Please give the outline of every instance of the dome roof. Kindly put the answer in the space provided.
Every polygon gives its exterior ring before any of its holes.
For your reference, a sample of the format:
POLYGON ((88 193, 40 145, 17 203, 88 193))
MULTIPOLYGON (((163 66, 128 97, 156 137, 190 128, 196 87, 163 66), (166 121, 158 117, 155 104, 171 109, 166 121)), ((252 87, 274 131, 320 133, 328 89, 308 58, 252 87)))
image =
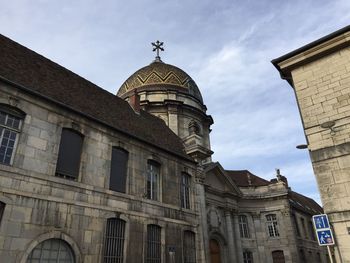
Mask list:
POLYGON ((152 88, 152 90, 157 89, 158 86, 161 89, 175 89, 182 92, 187 93, 193 96, 197 99, 203 104, 202 97, 198 87, 194 81, 189 75, 179 68, 169 64, 164 63, 161 61, 154 61, 149 65, 140 69, 130 76, 122 85, 117 93, 117 95, 121 97, 125 97, 124 95, 135 89, 144 89, 147 87, 152 88))

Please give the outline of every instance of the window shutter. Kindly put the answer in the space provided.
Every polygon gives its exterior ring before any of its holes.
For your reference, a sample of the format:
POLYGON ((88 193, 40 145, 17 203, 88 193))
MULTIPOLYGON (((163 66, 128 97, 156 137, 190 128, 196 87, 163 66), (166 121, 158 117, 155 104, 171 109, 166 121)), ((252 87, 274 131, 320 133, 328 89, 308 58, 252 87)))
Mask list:
POLYGON ((63 129, 62 132, 59 150, 59 154, 57 164, 56 171, 56 175, 72 179, 76 179, 79 174, 80 160, 81 152, 83 141, 83 136, 77 132, 69 129, 63 129))
POLYGON ((109 189, 115 191, 125 193, 126 185, 127 168, 128 156, 128 152, 120 148, 113 147, 112 150, 111 170, 110 177, 110 184, 109 189))

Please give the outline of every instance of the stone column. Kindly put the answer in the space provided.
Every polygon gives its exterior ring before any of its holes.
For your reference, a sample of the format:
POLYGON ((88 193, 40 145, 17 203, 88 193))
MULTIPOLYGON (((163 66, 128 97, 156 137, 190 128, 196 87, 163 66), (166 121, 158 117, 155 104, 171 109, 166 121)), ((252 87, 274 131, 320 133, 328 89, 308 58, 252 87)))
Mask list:
POLYGON ((234 227, 235 231, 234 232, 236 248, 237 260, 236 262, 241 263, 243 263, 243 253, 241 239, 240 235, 239 226, 238 215, 234 215, 234 227))
POLYGON ((231 216, 231 212, 226 210, 225 213, 226 222, 227 228, 228 246, 229 256, 229 262, 237 262, 237 256, 235 244, 234 239, 235 241, 235 234, 233 230, 233 226, 231 216))
POLYGON ((209 242, 208 231, 207 214, 206 209, 205 192, 204 183, 205 175, 202 166, 198 164, 197 168, 196 181, 196 205, 195 203, 196 210, 199 214, 200 218, 198 223, 201 225, 198 228, 198 236, 200 248, 198 254, 200 257, 197 262, 209 262, 209 242))
POLYGON ((252 213, 252 217, 254 225, 255 231, 255 236, 258 252, 258 261, 260 262, 264 262, 266 256, 265 251, 264 240, 266 240, 266 235, 264 226, 261 225, 261 220, 259 211, 255 213, 252 213))

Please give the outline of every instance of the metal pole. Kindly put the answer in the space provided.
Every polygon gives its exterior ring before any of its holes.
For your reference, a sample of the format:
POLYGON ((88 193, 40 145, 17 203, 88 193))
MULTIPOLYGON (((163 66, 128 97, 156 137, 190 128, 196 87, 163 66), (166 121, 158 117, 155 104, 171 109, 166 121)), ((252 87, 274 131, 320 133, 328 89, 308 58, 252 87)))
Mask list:
POLYGON ((330 246, 327 246, 328 256, 329 254, 330 263, 333 263, 333 259, 332 254, 330 248, 330 246))

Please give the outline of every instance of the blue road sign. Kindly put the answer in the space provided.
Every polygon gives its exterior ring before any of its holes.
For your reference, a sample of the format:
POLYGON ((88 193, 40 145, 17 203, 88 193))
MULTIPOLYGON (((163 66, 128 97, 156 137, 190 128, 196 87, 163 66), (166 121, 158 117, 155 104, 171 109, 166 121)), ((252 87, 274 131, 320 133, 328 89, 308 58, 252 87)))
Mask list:
POLYGON ((316 231, 318 240, 320 246, 330 245, 334 245, 334 240, 331 229, 327 229, 325 230, 318 230, 316 231))
POLYGON ((320 215, 316 215, 312 217, 314 225, 316 230, 323 229, 329 229, 330 227, 328 218, 326 214, 322 214, 320 215))

